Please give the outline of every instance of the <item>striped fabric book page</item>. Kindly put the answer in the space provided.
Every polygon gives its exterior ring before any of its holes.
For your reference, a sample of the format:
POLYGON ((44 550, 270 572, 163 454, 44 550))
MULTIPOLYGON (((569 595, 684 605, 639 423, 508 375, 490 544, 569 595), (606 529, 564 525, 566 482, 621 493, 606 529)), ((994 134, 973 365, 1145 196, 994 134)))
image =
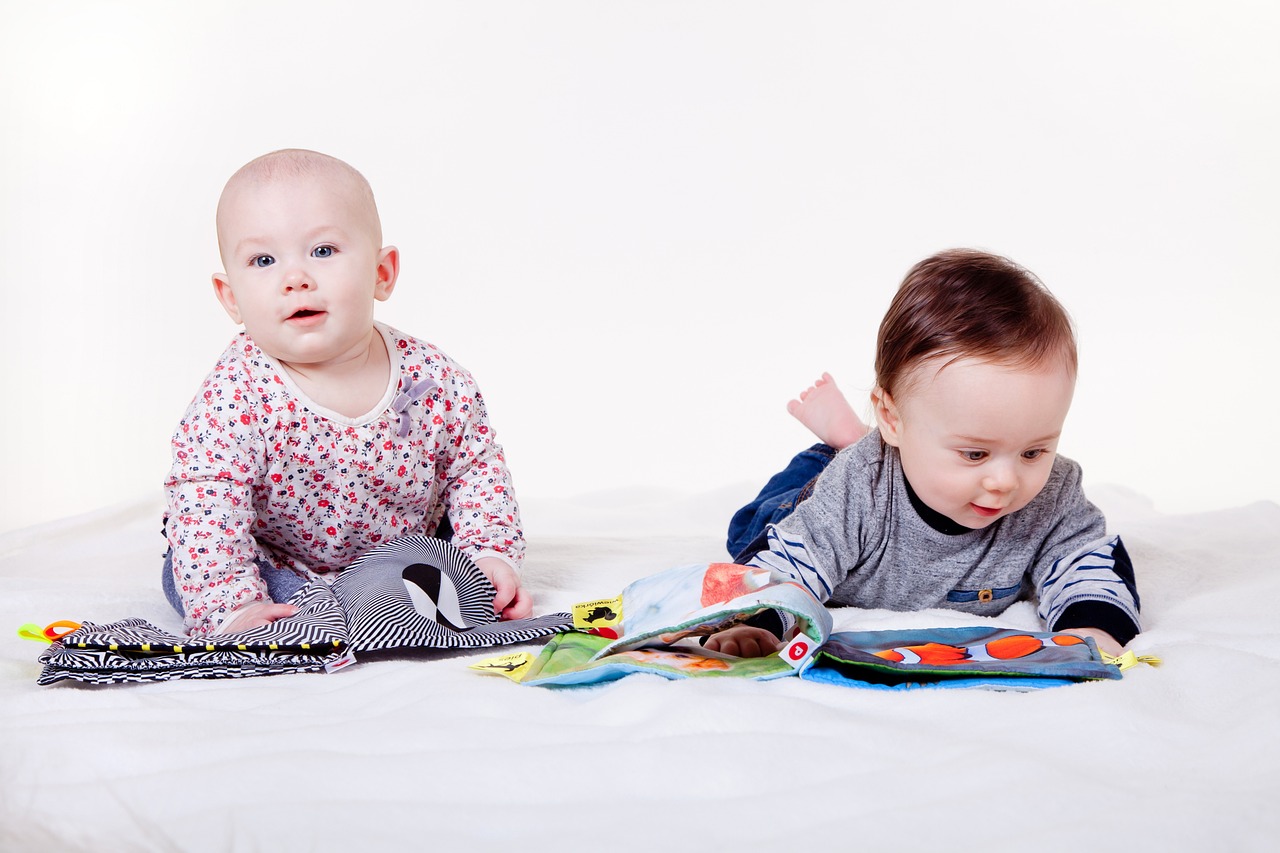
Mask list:
POLYGON ((444 540, 410 535, 379 546, 339 573, 333 584, 318 580, 306 585, 289 601, 299 609, 294 616, 242 632, 197 638, 174 635, 138 618, 99 625, 87 622, 43 651, 39 685, 70 679, 91 683, 241 677, 320 670, 351 652, 417 648, 475 648, 526 642, 570 629, 573 621, 567 612, 502 623, 493 610, 494 587, 467 556, 444 540))

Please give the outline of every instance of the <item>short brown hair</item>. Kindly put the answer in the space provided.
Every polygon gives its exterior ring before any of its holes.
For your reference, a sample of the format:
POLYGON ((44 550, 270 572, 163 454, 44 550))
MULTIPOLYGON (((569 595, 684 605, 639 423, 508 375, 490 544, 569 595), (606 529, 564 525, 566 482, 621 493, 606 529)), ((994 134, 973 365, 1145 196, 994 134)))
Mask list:
POLYGON ((948 356, 947 364, 967 356, 1013 367, 1038 366, 1060 356, 1074 373, 1078 365, 1074 327, 1065 309, 1034 274, 1007 258, 967 248, 942 251, 916 264, 905 276, 881 324, 878 335, 875 367, 877 386, 895 396, 907 375, 925 360, 948 356))

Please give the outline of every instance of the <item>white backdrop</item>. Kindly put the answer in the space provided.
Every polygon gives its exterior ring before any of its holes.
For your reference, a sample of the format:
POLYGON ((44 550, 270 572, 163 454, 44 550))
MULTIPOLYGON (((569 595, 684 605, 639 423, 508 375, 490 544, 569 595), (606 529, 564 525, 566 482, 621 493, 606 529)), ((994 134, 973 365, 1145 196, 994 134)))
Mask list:
POLYGON ((808 440, 783 403, 826 368, 858 399, 869 389, 875 328, 902 273, 920 257, 959 244, 1005 253, 1037 272, 1070 308, 1082 331, 1082 380, 1061 449, 1084 464, 1088 482, 1125 485, 1172 512, 1230 507, 1280 496, 1276 422, 1280 110, 1280 14, 1273 3, 1121 3, 395 2, 0 2, 0 290, 4 299, 1 530, 156 496, 168 465, 167 437, 199 382, 235 330, 213 298, 208 276, 218 268, 212 213, 223 182, 242 162, 276 147, 310 147, 347 159, 372 181, 389 241, 402 249, 402 279, 380 318, 436 342, 478 376, 522 496, 554 497, 641 486, 692 492, 761 480, 808 440))

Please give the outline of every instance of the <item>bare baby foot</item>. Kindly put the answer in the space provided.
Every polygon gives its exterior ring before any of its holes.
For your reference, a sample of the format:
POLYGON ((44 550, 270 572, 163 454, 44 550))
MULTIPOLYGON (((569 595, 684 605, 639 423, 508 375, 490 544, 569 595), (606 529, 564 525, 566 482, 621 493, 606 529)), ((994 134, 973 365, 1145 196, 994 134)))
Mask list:
POLYGON ((829 374, 824 372, 822 377, 800 394, 800 399, 788 402, 787 411, 808 428, 822 442, 839 450, 856 443, 869 431, 869 427, 859 418, 829 374))

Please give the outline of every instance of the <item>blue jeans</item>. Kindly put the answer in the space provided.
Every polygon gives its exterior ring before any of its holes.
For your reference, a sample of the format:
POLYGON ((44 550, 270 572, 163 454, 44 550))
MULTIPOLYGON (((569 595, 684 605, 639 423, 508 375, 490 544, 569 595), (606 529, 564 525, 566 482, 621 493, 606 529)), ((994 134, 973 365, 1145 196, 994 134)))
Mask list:
MULTIPOLYGON (((278 603, 287 602, 295 593, 309 582, 288 569, 279 568, 263 560, 257 562, 258 571, 267 586, 271 600, 278 603)), ((166 597, 181 617, 186 615, 177 590, 172 568, 172 553, 171 548, 165 555, 162 579, 162 588, 166 597)))
POLYGON ((769 480, 754 500, 736 512, 730 522, 726 548, 736 563, 744 563, 757 553, 767 548, 766 526, 779 522, 792 513, 796 506, 811 495, 815 480, 838 452, 828 445, 819 443, 797 454, 784 469, 769 480))

